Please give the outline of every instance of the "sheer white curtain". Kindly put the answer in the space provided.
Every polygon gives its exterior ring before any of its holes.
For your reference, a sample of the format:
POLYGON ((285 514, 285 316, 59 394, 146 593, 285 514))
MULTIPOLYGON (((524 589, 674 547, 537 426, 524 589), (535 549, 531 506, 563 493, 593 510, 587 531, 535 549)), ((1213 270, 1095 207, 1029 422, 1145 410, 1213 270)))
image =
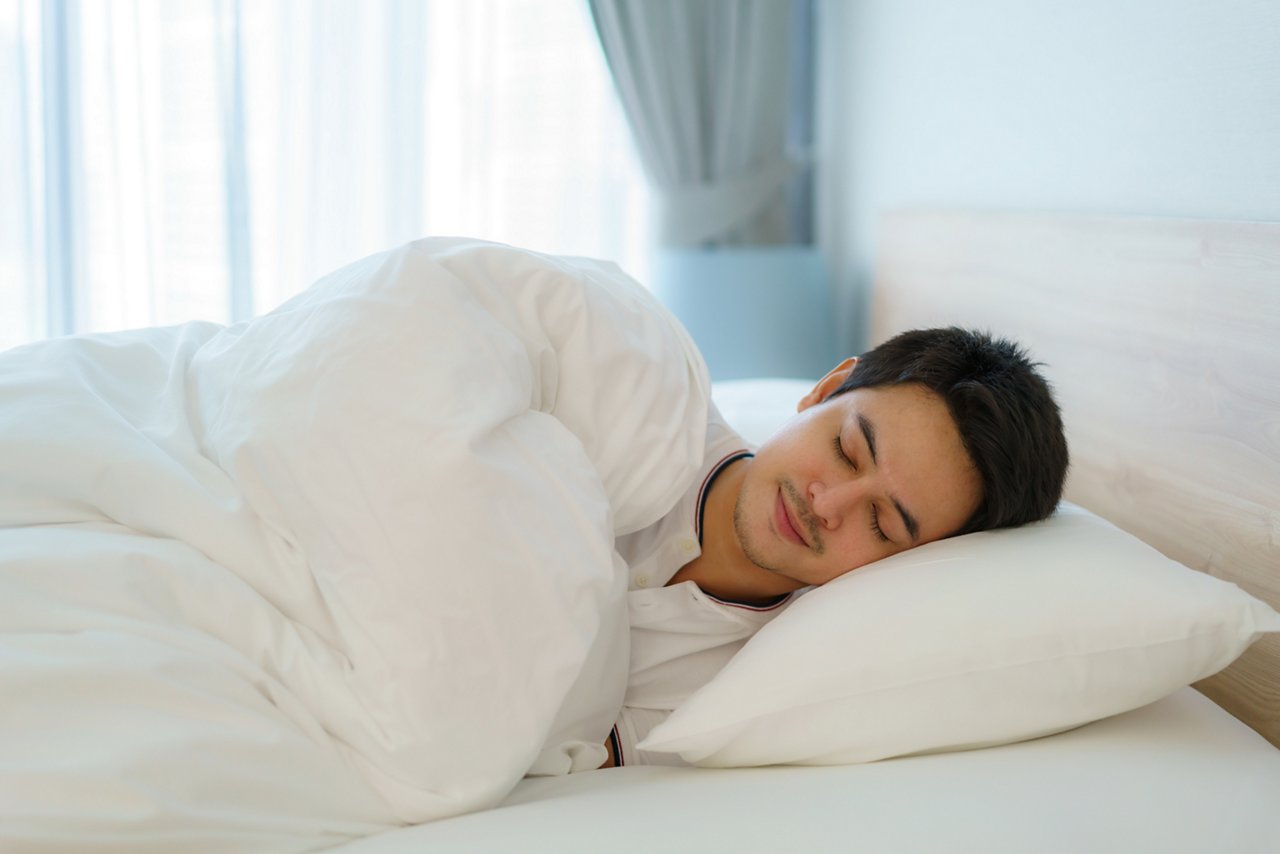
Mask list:
POLYGON ((644 276, 648 234, 648 192, 583 0, 0 0, 0 347, 70 331, 113 329, 205 318, 226 323, 266 310, 342 263, 424 234, 468 234, 551 252, 609 257, 644 276))

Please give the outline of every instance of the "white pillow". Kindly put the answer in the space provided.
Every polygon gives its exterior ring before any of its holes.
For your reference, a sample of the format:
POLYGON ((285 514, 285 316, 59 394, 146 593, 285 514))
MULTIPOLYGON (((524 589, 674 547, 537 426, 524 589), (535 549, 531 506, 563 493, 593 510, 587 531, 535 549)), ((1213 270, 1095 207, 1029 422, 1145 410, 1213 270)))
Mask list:
POLYGON ((713 399, 721 415, 747 441, 756 445, 762 444, 796 415, 798 402, 813 388, 817 380, 767 378, 720 381, 713 384, 713 399))
POLYGON ((755 636, 712 681, 695 693, 639 745, 644 750, 674 752, 690 763, 714 767, 778 764, 849 764, 915 753, 991 746, 1051 734, 1147 704, 1227 666, 1264 632, 1280 631, 1280 614, 1235 586, 1183 566, 1089 512, 1065 503, 1050 520, 1016 529, 973 534, 928 544, 856 570, 803 596, 755 636))

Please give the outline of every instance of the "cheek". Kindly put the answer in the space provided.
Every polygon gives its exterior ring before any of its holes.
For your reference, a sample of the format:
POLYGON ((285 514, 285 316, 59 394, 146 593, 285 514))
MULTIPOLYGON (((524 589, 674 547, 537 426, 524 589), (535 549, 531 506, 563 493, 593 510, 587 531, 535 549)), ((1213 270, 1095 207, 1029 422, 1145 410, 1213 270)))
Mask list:
POLYGON ((870 543, 867 537, 862 535, 870 533, 862 531, 856 519, 849 524, 842 526, 840 541, 831 544, 835 547, 831 549, 829 557, 834 563, 849 567, 859 566, 875 559, 880 556, 878 552, 870 543))
POLYGON ((840 569, 840 574, 890 556, 906 549, 900 546, 880 541, 870 528, 870 520, 854 516, 841 526, 837 538, 828 540, 827 554, 823 558, 831 563, 831 569, 840 569))
POLYGON ((735 508, 735 526, 744 527, 744 531, 757 540, 768 531, 774 489, 766 479, 754 479, 749 477, 744 483, 735 508))
POLYGON ((772 448, 768 454, 758 453, 757 458, 763 476, 773 482, 775 486, 782 480, 789 480, 799 489, 816 479, 826 476, 824 467, 834 463, 832 447, 833 438, 827 439, 825 445, 814 437, 798 436, 791 441, 780 442, 772 448))

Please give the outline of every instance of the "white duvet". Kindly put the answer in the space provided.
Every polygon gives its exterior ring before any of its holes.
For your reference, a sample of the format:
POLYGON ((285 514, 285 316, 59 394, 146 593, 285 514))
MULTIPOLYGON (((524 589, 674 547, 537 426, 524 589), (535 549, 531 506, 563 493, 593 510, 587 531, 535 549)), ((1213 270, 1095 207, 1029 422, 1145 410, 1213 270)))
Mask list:
POLYGON ((700 466, 709 390, 705 369, 688 337, 650 295, 611 265, 557 258, 461 239, 430 239, 372 257, 330 275, 271 314, 231 328, 202 324, 49 341, 0 354, 0 851, 310 851, 403 823, 417 823, 492 806, 526 774, 559 774, 596 766, 623 695, 626 666, 625 576, 613 537, 648 525, 673 505, 700 466))

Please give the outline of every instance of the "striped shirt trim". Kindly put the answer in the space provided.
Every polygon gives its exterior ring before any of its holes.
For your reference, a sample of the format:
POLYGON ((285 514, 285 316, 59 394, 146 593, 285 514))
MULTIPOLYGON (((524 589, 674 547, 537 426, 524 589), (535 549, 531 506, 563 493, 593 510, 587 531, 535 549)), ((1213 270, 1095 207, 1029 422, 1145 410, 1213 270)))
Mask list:
POLYGON ((712 594, 704 592, 704 594, 718 603, 728 606, 745 610, 759 612, 764 612, 776 609, 785 604, 792 597, 791 593, 784 594, 778 599, 770 603, 762 605, 753 605, 721 599, 712 594))
POLYGON ((699 545, 701 546, 706 497, 713 482, 730 463, 743 458, 754 457, 754 453, 744 450, 737 450, 726 455, 710 470, 700 486, 697 498, 694 525, 699 545))
POLYGON ((615 724, 610 733, 609 737, 614 756, 614 767, 623 767, 625 764, 620 739, 619 740, 617 725, 615 724))
MULTIPOLYGON (((705 509, 705 501, 713 482, 730 463, 740 459, 754 457, 754 453, 743 450, 737 450, 726 455, 713 467, 705 478, 699 490, 697 501, 697 508, 695 520, 695 529, 699 544, 701 547, 705 509)), ((754 605, 722 599, 704 591, 703 592, 711 599, 721 604, 739 609, 758 612, 769 611, 780 607, 788 601, 791 596, 789 593, 770 603, 762 605, 754 605)))

